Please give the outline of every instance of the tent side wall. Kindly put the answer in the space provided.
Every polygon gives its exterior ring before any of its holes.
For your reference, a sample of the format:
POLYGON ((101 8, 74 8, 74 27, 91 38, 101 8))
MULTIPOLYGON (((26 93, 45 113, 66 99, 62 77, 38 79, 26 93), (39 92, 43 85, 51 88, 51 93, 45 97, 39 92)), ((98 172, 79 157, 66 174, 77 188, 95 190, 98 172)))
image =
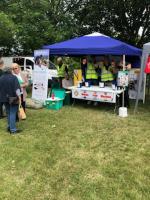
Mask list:
POLYGON ((141 65, 140 77, 138 86, 138 90, 136 100, 134 111, 134 113, 137 111, 139 98, 141 89, 142 89, 142 86, 143 86, 143 89, 145 90, 144 86, 145 87, 144 83, 143 85, 142 85, 142 84, 144 80, 145 76, 144 71, 148 57, 150 54, 150 43, 148 43, 144 45, 143 48, 142 58, 141 65))

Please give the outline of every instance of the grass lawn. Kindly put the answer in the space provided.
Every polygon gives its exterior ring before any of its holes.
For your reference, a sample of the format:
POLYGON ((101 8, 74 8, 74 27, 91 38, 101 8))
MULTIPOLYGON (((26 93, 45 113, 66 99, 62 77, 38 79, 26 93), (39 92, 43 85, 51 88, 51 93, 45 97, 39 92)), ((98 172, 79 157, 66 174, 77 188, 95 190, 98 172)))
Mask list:
POLYGON ((6 119, 0 120, 0 199, 15 200, 129 200, 150 200, 150 105, 141 105, 137 115, 133 115, 133 106, 129 110, 129 118, 120 118, 113 113, 113 107, 106 104, 95 107, 77 103, 74 107, 68 106, 64 107, 59 111, 53 111, 44 109, 38 110, 27 110, 27 120, 23 121, 18 124, 19 128, 23 129, 23 133, 14 136, 10 135, 5 131, 6 127, 6 119))

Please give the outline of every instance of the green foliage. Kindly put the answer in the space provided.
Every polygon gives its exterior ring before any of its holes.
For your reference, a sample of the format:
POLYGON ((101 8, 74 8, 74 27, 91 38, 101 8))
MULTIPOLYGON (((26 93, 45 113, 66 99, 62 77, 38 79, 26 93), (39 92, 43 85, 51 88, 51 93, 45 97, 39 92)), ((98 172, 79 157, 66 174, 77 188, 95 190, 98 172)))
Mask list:
POLYGON ((140 46, 144 43, 149 41, 150 31, 150 5, 148 1, 146 0, 143 1, 139 0, 129 0, 125 1, 113 0, 108 0, 104 2, 106 6, 107 7, 109 12, 112 19, 111 22, 117 36, 118 37, 134 45, 140 46), (141 35, 139 35, 139 31, 141 27, 142 29, 141 35))
POLYGON ((12 20, 8 18, 10 17, 9 16, 2 12, 0 12, 0 48, 5 52, 9 51, 12 47, 13 47, 15 34, 14 35, 15 31, 15 26, 12 20))
POLYGON ((141 47, 143 43, 148 42, 150 37, 150 7, 149 0, 121 0, 75 0, 25 0, 4 0, 0 2, 0 46, 5 48, 5 54, 12 52, 16 54, 32 54, 33 50, 41 48, 45 44, 50 44, 93 32, 97 31, 107 35, 115 37, 132 44, 141 47), (141 34, 139 36, 139 30, 141 30, 141 34))
POLYGON ((78 34, 87 34, 96 31, 100 32, 104 34, 118 38, 124 41, 140 47, 142 46, 142 44, 149 41, 150 33, 150 5, 149 1, 145 0, 144 1, 138 0, 122 0, 124 1, 116 0, 90 0, 88 1, 79 1, 78 6, 74 3, 74 7, 71 7, 71 11, 74 13, 76 25, 80 28, 77 30, 78 34), (142 31, 139 36, 139 32, 140 28, 142 31))

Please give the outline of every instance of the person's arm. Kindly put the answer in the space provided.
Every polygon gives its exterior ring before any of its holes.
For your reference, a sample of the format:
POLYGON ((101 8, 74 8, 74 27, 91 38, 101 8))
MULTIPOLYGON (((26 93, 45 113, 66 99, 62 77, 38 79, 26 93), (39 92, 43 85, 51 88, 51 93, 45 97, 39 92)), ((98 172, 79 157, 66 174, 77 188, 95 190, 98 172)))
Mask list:
POLYGON ((13 76, 15 77, 14 88, 14 90, 16 94, 17 98, 18 96, 19 101, 19 105, 21 105, 21 90, 19 82, 17 78, 18 77, 13 76))
POLYGON ((21 90, 19 88, 16 90, 16 94, 19 100, 19 107, 21 104, 21 90))
POLYGON ((23 76, 22 78, 24 82, 24 83, 21 84, 22 89, 23 88, 26 88, 29 84, 28 85, 28 80, 27 76, 23 76))

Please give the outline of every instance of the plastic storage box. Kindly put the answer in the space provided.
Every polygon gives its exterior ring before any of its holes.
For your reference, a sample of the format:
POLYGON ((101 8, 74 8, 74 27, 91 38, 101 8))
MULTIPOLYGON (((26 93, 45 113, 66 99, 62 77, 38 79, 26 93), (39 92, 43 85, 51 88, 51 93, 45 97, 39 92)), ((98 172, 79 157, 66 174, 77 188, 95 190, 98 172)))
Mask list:
POLYGON ((54 99, 50 98, 46 99, 45 104, 46 108, 49 109, 54 110, 58 110, 62 108, 63 104, 63 99, 62 99, 55 97, 54 99))
POLYGON ((62 108, 63 104, 63 101, 65 97, 65 89, 52 89, 51 95, 52 93, 54 96, 54 98, 51 98, 51 97, 47 99, 46 98, 45 105, 47 109, 58 110, 61 108, 62 108))
POLYGON ((64 99, 65 97, 65 89, 61 88, 60 89, 54 88, 53 90, 52 88, 51 94, 54 94, 54 96, 60 98, 60 99, 64 99))

